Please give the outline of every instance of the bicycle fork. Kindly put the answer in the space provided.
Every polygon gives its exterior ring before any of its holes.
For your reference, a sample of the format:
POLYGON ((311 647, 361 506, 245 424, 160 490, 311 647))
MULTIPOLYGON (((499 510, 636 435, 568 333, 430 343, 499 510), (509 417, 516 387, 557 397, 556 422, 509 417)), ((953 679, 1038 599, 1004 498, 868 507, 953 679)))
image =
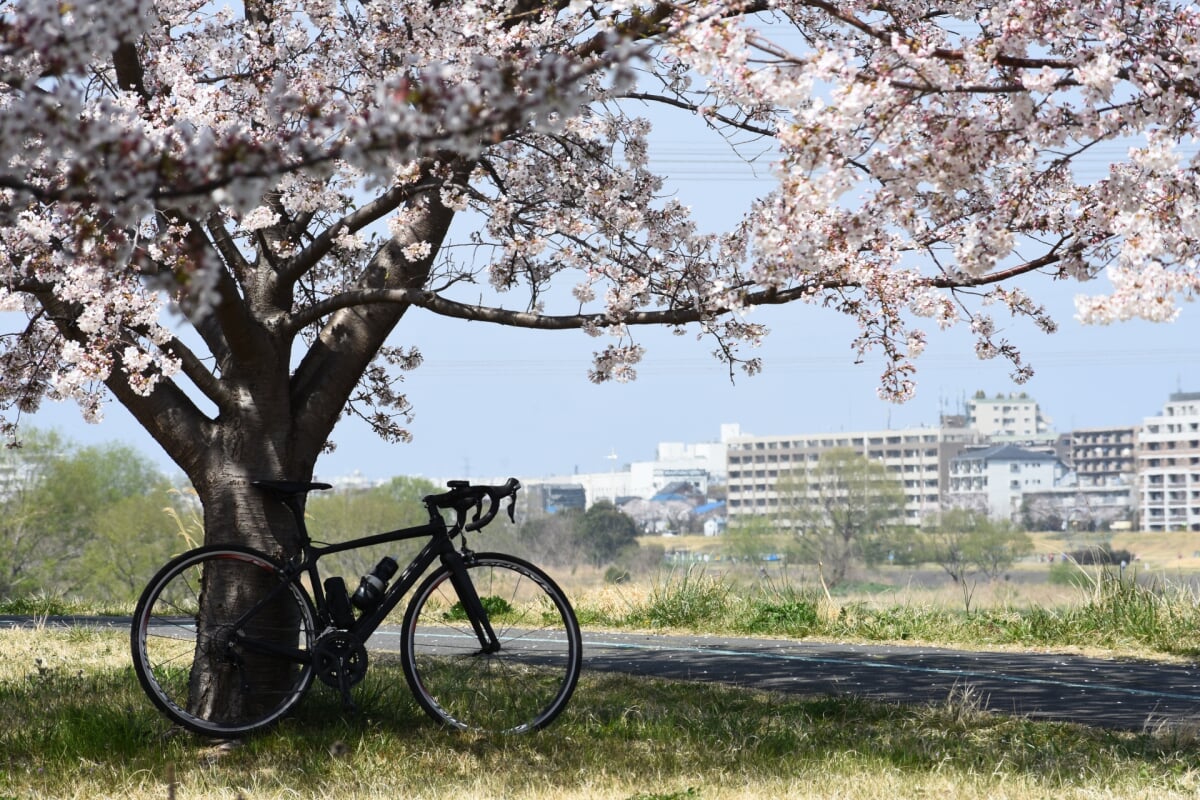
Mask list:
POLYGON ((467 571, 467 566, 473 558, 473 553, 465 549, 460 555, 459 551, 442 555, 442 563, 449 569, 451 582, 476 635, 480 644, 480 654, 493 654, 500 651, 501 644, 492 626, 486 610, 476 588, 467 571))

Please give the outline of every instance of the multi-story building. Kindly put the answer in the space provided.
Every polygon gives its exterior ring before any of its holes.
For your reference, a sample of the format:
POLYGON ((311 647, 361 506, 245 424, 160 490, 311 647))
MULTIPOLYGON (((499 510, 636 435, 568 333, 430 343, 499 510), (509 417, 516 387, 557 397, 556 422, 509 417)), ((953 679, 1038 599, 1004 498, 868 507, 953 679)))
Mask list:
POLYGON ((54 456, 46 453, 30 455, 27 450, 16 449, 6 450, 0 449, 0 501, 8 499, 14 495, 29 484, 40 470, 43 463, 54 456))
POLYGON ((989 399, 983 392, 978 392, 966 402, 968 427, 994 440, 1022 441, 1035 441, 1051 435, 1051 420, 1042 415, 1038 403, 1024 394, 997 395, 989 399))
POLYGON ((1066 460, 1073 473, 1073 480, 1068 480, 1054 490, 1035 493, 1029 497, 1031 522, 1041 518, 1057 518, 1064 527, 1089 529, 1131 525, 1137 500, 1136 482, 1137 466, 1136 452, 1138 428, 1131 426, 1078 429, 1070 433, 1066 460))
POLYGON ((948 485, 946 495, 947 505, 981 511, 996 519, 1019 520, 1023 500, 1026 494, 1052 489, 1067 471, 1064 464, 1052 454, 1003 443, 983 448, 966 449, 950 460, 948 485))
POLYGON ((777 487, 780 478, 815 464, 823 452, 837 448, 848 448, 868 458, 882 463, 902 484, 905 496, 905 522, 917 525, 924 516, 941 509, 949 459, 967 445, 979 441, 978 433, 967 429, 937 427, 864 432, 735 437, 729 440, 727 498, 729 518, 776 515, 786 501, 777 487))
POLYGON ((1200 392, 1178 392, 1171 394, 1160 415, 1145 418, 1140 432, 1136 449, 1140 524, 1141 530, 1152 531, 1181 530, 1200 531, 1200 392))
POLYGON ((530 488, 543 485, 567 485, 581 487, 588 507, 603 499, 618 504, 633 498, 650 499, 667 487, 684 482, 701 496, 707 495, 710 485, 724 483, 726 475, 726 460, 727 442, 740 434, 740 427, 734 424, 721 425, 721 440, 716 442, 690 443, 664 442, 657 444, 655 461, 643 461, 626 464, 620 469, 616 469, 616 453, 609 457, 614 461, 614 468, 608 472, 578 473, 540 478, 524 477, 521 482, 530 488))
POLYGON ((1081 487, 1113 487, 1128 486, 1133 484, 1137 466, 1135 451, 1137 444, 1137 429, 1131 426, 1079 429, 1070 432, 1070 443, 1069 464, 1076 473, 1077 484, 1081 487))

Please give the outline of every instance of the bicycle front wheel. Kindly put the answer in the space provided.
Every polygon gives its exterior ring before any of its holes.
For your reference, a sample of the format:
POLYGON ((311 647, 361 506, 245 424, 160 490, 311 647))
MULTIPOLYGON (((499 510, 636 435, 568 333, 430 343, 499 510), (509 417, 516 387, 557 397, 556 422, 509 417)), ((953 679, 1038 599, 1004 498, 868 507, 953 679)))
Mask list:
POLYGON ((451 580, 450 570, 444 566, 431 574, 417 590, 407 609, 403 628, 401 661, 408 683, 419 704, 433 719, 461 730, 502 733, 517 733, 544 727, 562 713, 577 683, 582 663, 582 644, 576 616, 562 591, 542 570, 518 558, 499 554, 474 554, 464 566, 483 604, 500 646, 496 652, 484 652, 451 580))
POLYGON ((310 688, 313 677, 310 649, 314 635, 314 617, 310 598, 298 584, 288 580, 282 568, 265 554, 237 546, 208 546, 185 553, 169 562, 148 584, 136 606, 131 633, 132 660, 140 683, 154 704, 174 722, 197 733, 219 737, 236 737, 264 728, 288 713, 310 688))

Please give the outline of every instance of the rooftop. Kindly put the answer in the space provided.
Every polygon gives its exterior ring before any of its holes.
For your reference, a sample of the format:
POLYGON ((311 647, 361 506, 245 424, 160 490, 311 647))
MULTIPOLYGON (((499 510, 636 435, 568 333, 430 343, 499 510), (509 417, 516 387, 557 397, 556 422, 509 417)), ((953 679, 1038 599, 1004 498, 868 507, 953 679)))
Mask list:
POLYGON ((1054 454, 1027 449, 1008 443, 1004 443, 977 450, 966 450, 956 458, 961 459, 995 461, 1054 461, 1058 459, 1054 454))

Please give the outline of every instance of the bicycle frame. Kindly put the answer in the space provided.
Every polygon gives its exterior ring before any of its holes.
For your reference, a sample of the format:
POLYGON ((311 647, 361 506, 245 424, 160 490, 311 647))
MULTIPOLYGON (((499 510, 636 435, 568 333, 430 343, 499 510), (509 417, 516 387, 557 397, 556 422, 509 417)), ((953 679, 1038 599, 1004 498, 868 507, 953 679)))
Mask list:
POLYGON ((386 590, 377 608, 359 617, 347 630, 363 643, 369 638, 433 564, 438 560, 451 571, 451 580, 480 644, 481 650, 489 653, 499 651, 499 643, 482 602, 465 569, 466 557, 455 545, 453 537, 457 532, 447 527, 440 514, 430 508, 430 523, 372 535, 342 543, 318 544, 312 542, 303 519, 303 510, 295 497, 283 497, 282 501, 297 519, 302 541, 300 554, 283 566, 289 583, 282 583, 234 623, 239 643, 245 648, 287 657, 302 664, 311 657, 298 651, 283 652, 272 644, 246 638, 241 632, 242 627, 291 583, 306 575, 311 585, 311 593, 320 624, 327 629, 333 625, 318 566, 320 560, 329 555, 387 543, 428 537, 429 541, 410 562, 386 590))

